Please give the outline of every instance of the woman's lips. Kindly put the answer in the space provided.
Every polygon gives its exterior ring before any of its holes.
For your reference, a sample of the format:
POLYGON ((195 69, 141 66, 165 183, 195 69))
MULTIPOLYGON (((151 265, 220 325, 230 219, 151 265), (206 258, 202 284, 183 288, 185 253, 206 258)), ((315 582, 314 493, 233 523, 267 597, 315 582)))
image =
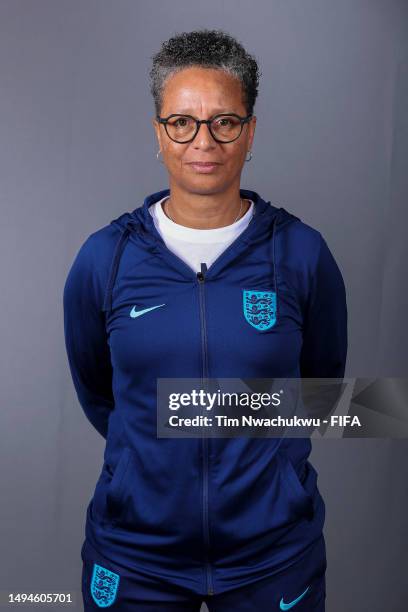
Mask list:
POLYGON ((200 173, 209 173, 214 171, 220 164, 211 162, 190 162, 189 165, 196 171, 200 173))

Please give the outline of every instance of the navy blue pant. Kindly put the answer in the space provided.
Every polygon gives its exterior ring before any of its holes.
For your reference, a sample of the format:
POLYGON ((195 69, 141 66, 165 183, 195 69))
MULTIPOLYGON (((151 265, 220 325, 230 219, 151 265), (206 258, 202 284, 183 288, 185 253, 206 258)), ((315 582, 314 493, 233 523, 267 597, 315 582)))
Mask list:
POLYGON ((323 535, 313 546, 304 557, 279 574, 260 579, 250 584, 230 590, 224 593, 204 596, 196 595, 177 586, 170 586, 153 579, 147 581, 145 577, 130 571, 125 572, 96 552, 85 539, 82 551, 83 568, 82 573, 82 592, 85 612, 99 610, 104 607, 123 612, 199 612, 202 602, 206 602, 209 612, 277 612, 281 610, 293 610, 293 612, 325 612, 326 586, 325 582, 326 560, 325 542, 323 535))

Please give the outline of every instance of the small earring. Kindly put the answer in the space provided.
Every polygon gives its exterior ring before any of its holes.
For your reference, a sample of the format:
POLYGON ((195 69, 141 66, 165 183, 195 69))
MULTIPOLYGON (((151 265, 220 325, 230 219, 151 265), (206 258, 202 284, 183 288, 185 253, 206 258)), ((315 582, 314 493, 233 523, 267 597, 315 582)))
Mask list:
POLYGON ((247 162, 251 160, 252 158, 252 153, 253 152, 249 151, 248 152, 250 156, 248 160, 246 157, 245 161, 247 162))
POLYGON ((161 160, 159 160, 159 154, 163 151, 159 150, 156 155, 157 159, 158 160, 162 163, 165 163, 161 160))

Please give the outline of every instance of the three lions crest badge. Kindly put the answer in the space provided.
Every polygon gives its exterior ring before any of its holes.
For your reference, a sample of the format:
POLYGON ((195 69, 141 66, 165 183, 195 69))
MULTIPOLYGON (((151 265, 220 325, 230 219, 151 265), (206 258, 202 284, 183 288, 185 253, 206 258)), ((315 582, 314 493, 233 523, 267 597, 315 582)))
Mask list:
POLYGON ((120 576, 117 574, 95 563, 94 564, 90 589, 92 597, 98 607, 107 607, 113 604, 116 598, 118 588, 120 580, 120 576))
POLYGON ((243 290, 243 310, 246 321, 256 329, 262 331, 269 329, 276 323, 276 292, 272 291, 243 290))

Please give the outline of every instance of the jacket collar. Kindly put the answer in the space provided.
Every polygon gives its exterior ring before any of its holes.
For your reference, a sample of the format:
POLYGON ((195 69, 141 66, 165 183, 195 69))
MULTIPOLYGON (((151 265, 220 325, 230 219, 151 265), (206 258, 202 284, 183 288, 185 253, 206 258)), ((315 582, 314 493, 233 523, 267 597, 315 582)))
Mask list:
MULTIPOLYGON (((112 306, 112 292, 122 253, 127 241, 132 234, 136 233, 149 251, 162 255, 167 261, 167 263, 177 269, 185 278, 194 279, 195 273, 185 263, 167 248, 154 223, 153 218, 149 211, 149 207, 163 198, 171 194, 168 188, 149 195, 144 199, 143 205, 135 209, 131 213, 126 212, 110 222, 121 230, 121 234, 116 244, 106 289, 103 310, 110 311, 112 306)), ((255 206, 254 214, 249 224, 243 231, 227 248, 208 269, 206 277, 213 278, 221 269, 227 265, 249 244, 272 238, 272 261, 274 272, 275 293, 277 298, 277 281, 275 247, 275 235, 277 226, 298 218, 287 212, 283 207, 278 208, 267 202, 255 191, 246 189, 240 189, 241 197, 251 199, 255 206)))

